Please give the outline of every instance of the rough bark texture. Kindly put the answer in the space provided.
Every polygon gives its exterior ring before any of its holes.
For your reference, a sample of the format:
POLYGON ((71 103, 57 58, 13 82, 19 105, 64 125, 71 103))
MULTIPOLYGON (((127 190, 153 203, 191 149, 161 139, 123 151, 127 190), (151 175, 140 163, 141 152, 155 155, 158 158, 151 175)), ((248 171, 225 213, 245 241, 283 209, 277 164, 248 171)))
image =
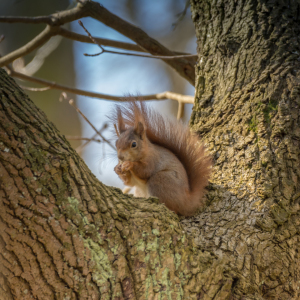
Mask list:
POLYGON ((136 199, 122 194, 120 190, 104 186, 93 175, 64 138, 7 74, 0 68, 0 300, 21 299, 178 299, 197 299, 198 282, 202 282, 206 294, 213 295, 223 293, 231 282, 224 279, 225 284, 221 290, 218 283, 223 278, 223 263, 209 252, 199 250, 192 240, 188 239, 180 224, 177 216, 154 199, 136 199))
POLYGON ((198 39, 198 49, 199 59, 196 69, 196 103, 191 120, 192 127, 204 137, 216 159, 211 189, 209 196, 212 202, 205 212, 197 217, 191 222, 184 221, 187 231, 194 232, 196 244, 203 249, 212 251, 218 258, 225 257, 233 279, 227 299, 300 299, 300 263, 299 259, 300 233, 299 205, 300 199, 300 14, 299 1, 225 1, 192 0, 192 11, 198 39))

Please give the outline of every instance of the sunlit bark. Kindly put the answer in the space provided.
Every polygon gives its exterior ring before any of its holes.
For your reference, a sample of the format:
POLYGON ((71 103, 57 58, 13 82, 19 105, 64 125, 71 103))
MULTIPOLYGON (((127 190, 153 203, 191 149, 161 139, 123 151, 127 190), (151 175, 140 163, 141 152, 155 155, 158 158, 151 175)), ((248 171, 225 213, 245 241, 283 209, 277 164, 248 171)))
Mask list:
POLYGON ((204 249, 209 249, 219 257, 226 257, 231 270, 235 273, 233 291, 234 299, 299 299, 299 236, 300 162, 300 29, 299 1, 192 1, 193 20, 195 24, 198 41, 199 62, 196 67, 196 104, 191 120, 192 127, 204 137, 215 158, 215 164, 213 178, 215 192, 210 193, 212 203, 205 213, 196 218, 197 223, 186 225, 191 229, 199 229, 196 234, 197 244, 204 249))

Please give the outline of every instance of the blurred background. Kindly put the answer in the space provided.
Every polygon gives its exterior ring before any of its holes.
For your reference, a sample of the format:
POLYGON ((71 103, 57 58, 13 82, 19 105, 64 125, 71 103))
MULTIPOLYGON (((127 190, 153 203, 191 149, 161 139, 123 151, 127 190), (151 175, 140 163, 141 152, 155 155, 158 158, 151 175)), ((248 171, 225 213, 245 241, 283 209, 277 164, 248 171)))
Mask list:
MULTIPOLYGON (((27 73, 33 76, 56 82, 60 84, 96 92, 122 96, 129 94, 135 95, 152 94, 168 91, 189 95, 194 95, 194 87, 176 73, 167 65, 160 60, 145 58, 119 55, 106 53, 96 57, 85 57, 83 53, 93 54, 100 52, 98 46, 90 44, 82 43, 59 37, 53 37, 43 48, 28 55, 22 60, 16 61, 15 65, 25 63, 27 73)), ((98 0, 103 6, 113 13, 143 29, 146 33, 157 40, 171 50, 196 54, 196 38, 189 8, 184 15, 187 0, 98 0)), ((49 90, 41 92, 24 90, 29 96, 46 114, 62 133, 68 137, 73 136, 91 138, 94 134, 93 130, 67 101, 59 102, 61 92, 56 90, 49 90)), ((71 145, 78 150, 80 154, 93 173, 105 184, 123 188, 122 183, 113 170, 117 162, 116 154, 106 144, 93 142, 82 148, 84 141, 70 140, 71 145)), ((77 2, 66 0, 0 0, 0 11, 2 16, 33 16, 46 15, 75 6, 77 2)), ((44 29, 45 25, 15 24, 8 24, 0 23, 0 35, 4 34, 5 38, 0 45, 0 52, 2 56, 22 46, 44 29)), ((68 97, 74 99, 76 104, 98 130, 108 123, 107 118, 115 102, 80 96, 68 93, 68 97)), ((100 37, 127 42, 133 42, 117 32, 97 21, 90 18, 82 19, 85 26, 94 37, 100 37)), ((166 100, 164 101, 149 101, 149 105, 159 110, 165 117, 176 118, 177 110, 177 102, 166 100)), ((86 34, 76 21, 70 24, 67 29, 82 34, 86 34)), ((188 122, 191 113, 192 105, 185 105, 183 121, 188 122)), ((29 87, 42 87, 39 85, 17 80, 19 85, 29 87)), ((106 129, 102 134, 108 139, 113 139, 110 130, 106 129)))

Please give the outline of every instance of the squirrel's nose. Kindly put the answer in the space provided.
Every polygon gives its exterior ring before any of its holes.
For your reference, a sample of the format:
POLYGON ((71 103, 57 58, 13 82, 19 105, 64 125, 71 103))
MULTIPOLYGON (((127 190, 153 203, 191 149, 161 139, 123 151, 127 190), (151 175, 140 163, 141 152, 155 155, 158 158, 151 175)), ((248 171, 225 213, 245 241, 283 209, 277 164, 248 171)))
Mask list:
POLYGON ((119 160, 122 161, 124 160, 124 155, 120 153, 118 155, 119 160))

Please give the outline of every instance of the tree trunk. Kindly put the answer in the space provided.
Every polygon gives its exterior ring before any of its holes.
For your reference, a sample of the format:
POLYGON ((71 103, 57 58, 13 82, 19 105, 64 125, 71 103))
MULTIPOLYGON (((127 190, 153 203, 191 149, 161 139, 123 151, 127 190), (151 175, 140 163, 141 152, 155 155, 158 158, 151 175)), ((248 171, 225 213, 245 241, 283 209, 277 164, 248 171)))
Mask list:
POLYGON ((196 69, 196 103, 191 120, 192 128, 203 136, 215 158, 212 190, 209 195, 212 202, 205 212, 196 218, 193 223, 186 224, 190 231, 195 231, 197 245, 228 261, 229 270, 233 272, 232 295, 234 299, 300 299, 299 224, 300 174, 300 1, 200 1, 192 0, 192 11, 198 39, 198 49, 199 59, 196 69))
POLYGON ((196 68, 196 103, 191 120, 191 126, 202 134, 215 158, 214 173, 207 197, 209 201, 207 208, 199 215, 182 221, 155 199, 135 199, 99 182, 56 129, 4 71, 0 71, 0 299, 226 299, 299 299, 299 268, 300 133, 299 10, 299 4, 266 3, 239 1, 216 2, 192 1, 192 11, 198 37, 199 62, 196 68))

